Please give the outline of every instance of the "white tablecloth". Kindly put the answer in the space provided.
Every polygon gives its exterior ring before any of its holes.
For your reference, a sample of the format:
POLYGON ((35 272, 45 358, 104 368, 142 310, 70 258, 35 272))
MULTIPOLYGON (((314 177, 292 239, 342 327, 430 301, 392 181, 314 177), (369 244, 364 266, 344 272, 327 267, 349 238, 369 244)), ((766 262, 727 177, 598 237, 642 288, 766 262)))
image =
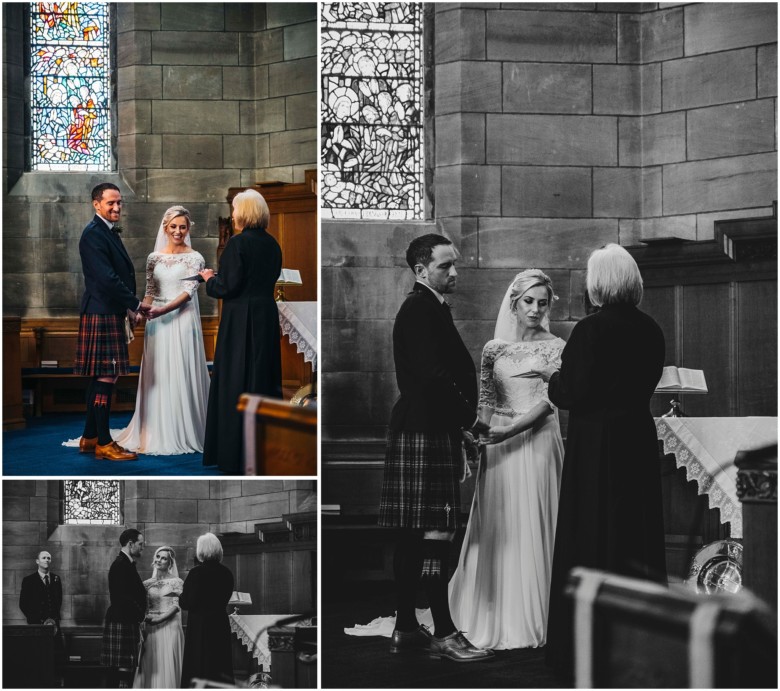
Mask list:
MULTIPOLYGON (((276 622, 291 616, 282 614, 260 615, 247 615, 234 613, 229 615, 231 629, 238 639, 263 666, 263 671, 270 671, 271 665, 271 655, 268 645, 268 628, 274 626, 276 622), (257 635, 262 629, 263 631, 258 640, 257 635)), ((288 625, 290 626, 299 626, 307 623, 305 619, 288 625)))
POLYGON ((303 354, 305 362, 312 362, 313 371, 317 371, 317 301, 305 301, 291 302, 281 301, 277 303, 282 334, 288 337, 291 343, 296 346, 297 352, 303 354))
POLYGON ((729 523, 731 538, 742 538, 742 512, 736 489, 737 471, 734 461, 737 451, 760 447, 777 442, 778 419, 774 417, 763 417, 693 418, 689 417, 673 418, 656 418, 658 439, 663 441, 664 453, 675 455, 677 467, 686 467, 686 478, 697 482, 699 494, 708 494, 709 508, 718 508, 721 523, 729 523))

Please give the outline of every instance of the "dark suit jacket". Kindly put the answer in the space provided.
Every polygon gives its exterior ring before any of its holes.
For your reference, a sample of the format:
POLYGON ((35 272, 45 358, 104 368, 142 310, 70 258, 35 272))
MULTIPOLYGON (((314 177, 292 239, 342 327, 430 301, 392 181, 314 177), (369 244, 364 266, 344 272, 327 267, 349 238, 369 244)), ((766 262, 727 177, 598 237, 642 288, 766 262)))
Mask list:
POLYGON ((448 432, 471 426, 475 422, 478 390, 474 363, 453 322, 448 307, 441 304, 429 288, 417 282, 397 314, 393 331, 393 345, 396 374, 400 397, 395 404, 391 416, 390 427, 392 431, 448 432))
POLYGON ((22 581, 19 606, 27 619, 27 624, 42 624, 48 617, 60 622, 60 613, 62 602, 62 586, 61 579, 55 574, 49 573, 50 581, 51 609, 46 612, 45 587, 37 571, 25 577, 22 581))
POLYGON ((85 228, 80 239, 79 248, 85 282, 85 291, 81 303, 80 314, 124 314, 127 309, 136 310, 140 300, 135 296, 136 288, 134 268, 131 260, 118 235, 110 230, 106 223, 96 214, 93 219, 85 228))
POLYGON ((146 590, 134 564, 121 552, 110 567, 108 578, 109 588, 110 605, 106 613, 106 621, 132 624, 141 622, 144 618, 146 610, 146 590))

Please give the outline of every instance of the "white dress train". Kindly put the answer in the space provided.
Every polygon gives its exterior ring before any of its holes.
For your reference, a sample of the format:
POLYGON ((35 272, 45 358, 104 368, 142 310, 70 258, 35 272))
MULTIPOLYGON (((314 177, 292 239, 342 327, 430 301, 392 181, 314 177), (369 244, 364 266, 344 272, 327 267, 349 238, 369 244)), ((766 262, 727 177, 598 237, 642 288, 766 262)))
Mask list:
POLYGON ((193 251, 177 254, 154 252, 148 257, 146 295, 154 297, 153 306, 163 306, 186 290, 192 298, 176 310, 146 322, 143 359, 140 370, 135 413, 125 430, 112 431, 112 437, 120 446, 139 453, 153 455, 170 455, 202 452, 210 381, 205 355, 197 292, 198 281, 181 281, 183 277, 192 276, 205 267, 205 261, 200 253, 193 251))
MULTIPOLYGON (((470 515, 458 564, 449 586, 449 599, 454 623, 476 647, 499 649, 538 647, 545 643, 548 603, 563 451, 557 410, 530 429, 496 445, 488 445, 479 470, 470 515)), ((541 379, 518 376, 539 364, 559 366, 561 349, 566 345, 562 339, 524 342, 490 341, 483 348, 480 405, 494 409, 491 426, 510 424, 513 418, 530 410, 541 400, 546 400, 546 385, 541 379)))
MULTIPOLYGON (((181 620, 181 613, 177 612, 163 623, 155 625, 147 624, 139 669, 134 681, 133 688, 180 688, 184 638, 181 620)), ((178 605, 178 596, 182 593, 183 581, 179 578, 167 578, 163 579, 149 579, 143 582, 147 592, 148 614, 159 615, 178 605)))

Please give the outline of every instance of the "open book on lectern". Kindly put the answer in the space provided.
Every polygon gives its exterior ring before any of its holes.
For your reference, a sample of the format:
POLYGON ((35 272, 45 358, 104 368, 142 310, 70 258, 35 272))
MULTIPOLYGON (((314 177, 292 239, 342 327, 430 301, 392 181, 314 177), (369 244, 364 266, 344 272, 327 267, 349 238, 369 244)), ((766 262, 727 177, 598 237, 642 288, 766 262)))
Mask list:
POLYGON ((675 366, 668 366, 663 368, 663 373, 656 387, 656 392, 707 393, 708 389, 705 379, 703 370, 690 369, 686 368, 679 368, 675 366))

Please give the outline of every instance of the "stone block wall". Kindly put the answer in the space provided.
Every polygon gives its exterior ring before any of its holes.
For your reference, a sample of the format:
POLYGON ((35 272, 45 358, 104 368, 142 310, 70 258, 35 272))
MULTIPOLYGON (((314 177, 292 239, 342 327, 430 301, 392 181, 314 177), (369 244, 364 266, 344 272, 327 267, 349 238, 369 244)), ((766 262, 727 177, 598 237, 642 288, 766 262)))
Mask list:
MULTIPOLYGON (((163 211, 175 203, 184 204, 193 215, 192 246, 202 253, 208 265, 215 265, 219 217, 228 217, 231 209, 225 200, 229 187, 264 181, 304 182, 304 171, 317 167, 316 125, 316 5, 312 3, 227 3, 116 3, 114 15, 116 23, 116 170, 112 173, 24 173, 24 143, 23 4, 4 5, 4 166, 3 291, 5 311, 27 317, 76 316, 83 288, 78 243, 81 231, 93 214, 88 194, 97 181, 108 180, 120 186, 125 202, 123 240, 135 265, 139 297, 144 294, 146 257, 152 250, 163 211)), ((216 314, 216 303, 200 289, 201 313, 216 314)))
POLYGON ((434 124, 426 133, 432 140, 433 215, 427 222, 399 224, 323 220, 323 435, 326 440, 381 440, 396 393, 391 348, 392 319, 414 280, 402 257, 409 239, 429 231, 448 235, 461 250, 459 290, 452 298, 455 319, 477 364, 482 346, 492 335, 496 314, 507 285, 517 271, 533 266, 550 272, 560 299, 552 308, 552 331, 565 337, 584 312, 582 300, 587 257, 591 250, 608 242, 634 245, 641 239, 675 235, 690 240, 712 239, 717 219, 770 215, 777 188, 776 163, 777 6, 773 3, 438 3, 428 7, 433 60, 432 97, 434 124))
POLYGON ((52 554, 52 568, 63 580, 63 623, 67 625, 101 624, 108 604, 107 572, 119 550, 118 538, 125 527, 135 527, 143 532, 147 546, 138 564, 139 573, 143 579, 151 577, 151 562, 155 549, 164 544, 174 547, 180 575, 183 579, 194 562, 196 540, 203 532, 252 534, 255 524, 266 519, 279 520, 285 514, 313 511, 316 507, 316 489, 314 481, 256 481, 200 480, 166 481, 124 480, 124 526, 85 526, 59 525, 60 497, 59 481, 26 481, 4 481, 3 486, 3 623, 25 623, 18 604, 22 578, 36 571, 35 558, 43 548, 52 554))

